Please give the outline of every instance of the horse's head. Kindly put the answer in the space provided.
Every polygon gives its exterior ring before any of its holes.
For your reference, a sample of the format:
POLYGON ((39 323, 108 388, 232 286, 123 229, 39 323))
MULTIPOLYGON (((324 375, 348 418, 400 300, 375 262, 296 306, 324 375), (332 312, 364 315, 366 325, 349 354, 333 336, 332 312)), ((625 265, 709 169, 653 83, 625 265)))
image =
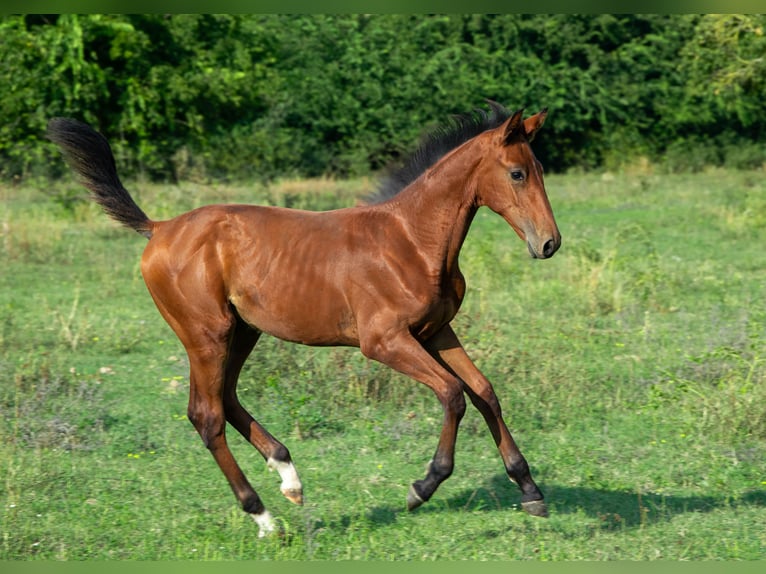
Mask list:
POLYGON ((478 174, 478 201, 480 205, 485 205, 503 217, 527 244, 530 254, 535 258, 550 258, 561 245, 561 237, 544 187, 542 166, 534 156, 530 143, 545 121, 547 110, 542 111, 524 120, 522 116, 523 110, 519 110, 500 126, 486 135, 491 151, 485 155, 478 174))

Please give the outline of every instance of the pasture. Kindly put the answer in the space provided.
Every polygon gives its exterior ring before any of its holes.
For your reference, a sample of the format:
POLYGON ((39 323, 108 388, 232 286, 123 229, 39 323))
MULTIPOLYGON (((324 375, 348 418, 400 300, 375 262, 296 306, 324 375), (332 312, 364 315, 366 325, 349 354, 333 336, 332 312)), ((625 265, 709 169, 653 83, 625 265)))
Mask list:
MULTIPOLYGON (((551 175, 546 186, 563 238, 562 249, 549 261, 535 261, 502 218, 485 209, 478 213, 460 257, 469 291, 453 326, 476 363, 493 382, 512 431, 546 497, 551 516, 541 520, 519 511, 519 490, 509 482, 484 421, 470 405, 458 436, 455 473, 422 508, 407 513, 406 493, 433 453, 441 423, 441 409, 431 391, 363 358, 357 349, 299 347, 264 337, 245 366, 239 397, 260 421, 289 447, 305 487, 305 506, 293 506, 279 494, 279 478, 235 432, 229 432, 231 448, 287 536, 259 541, 256 526, 239 508, 225 480, 186 417, 188 364, 178 341, 158 313, 143 284, 138 265, 145 239, 114 224, 71 183, 0 188, 0 559, 401 560, 749 560, 766 558, 766 253, 766 179, 763 172, 710 171, 691 175, 660 175, 644 169, 631 175, 551 175)), ((161 219, 206 203, 241 201, 319 209, 349 205, 370 189, 370 181, 289 182, 267 187, 127 185, 150 217, 161 219)))

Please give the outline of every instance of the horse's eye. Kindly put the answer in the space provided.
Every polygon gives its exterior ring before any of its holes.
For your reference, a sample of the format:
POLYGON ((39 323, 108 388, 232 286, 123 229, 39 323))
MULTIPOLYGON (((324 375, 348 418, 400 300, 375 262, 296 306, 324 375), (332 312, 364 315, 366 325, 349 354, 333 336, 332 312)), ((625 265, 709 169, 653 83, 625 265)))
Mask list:
POLYGON ((511 179, 518 182, 523 181, 525 177, 523 171, 521 170, 512 170, 510 173, 511 179))

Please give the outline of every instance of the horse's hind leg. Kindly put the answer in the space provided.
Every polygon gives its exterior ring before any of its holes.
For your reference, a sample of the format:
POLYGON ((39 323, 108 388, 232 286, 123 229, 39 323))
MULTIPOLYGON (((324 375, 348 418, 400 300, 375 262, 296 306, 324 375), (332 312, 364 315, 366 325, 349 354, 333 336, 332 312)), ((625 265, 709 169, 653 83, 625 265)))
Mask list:
POLYGON ((227 355, 226 340, 217 345, 211 341, 205 347, 187 347, 190 363, 190 393, 188 409, 188 417, 198 432, 203 442, 211 453, 230 485, 243 510, 251 515, 259 527, 259 536, 263 537, 277 529, 271 515, 265 508, 260 498, 248 481, 232 454, 226 440, 226 420, 223 396, 225 361, 227 355))
POLYGON ((239 319, 234 329, 234 333, 229 348, 229 352, 224 375, 224 410, 226 418, 263 456, 271 470, 277 470, 282 480, 281 491, 286 498, 296 504, 303 504, 303 494, 302 485, 291 459, 288 449, 263 428, 244 408, 239 401, 236 392, 238 377, 244 363, 260 336, 260 332, 251 328, 239 319))
MULTIPOLYGON (((277 529, 274 521, 232 455, 226 439, 227 415, 237 422, 243 420, 236 403, 231 398, 234 393, 236 381, 245 359, 257 341, 258 333, 246 327, 229 303, 221 275, 216 268, 216 243, 193 236, 169 239, 156 233, 143 255, 141 269, 147 286, 160 312, 186 349, 190 364, 190 386, 188 417, 221 469, 241 506, 258 523, 261 537, 277 529), (168 241, 173 249, 171 254, 168 241)), ((270 442, 256 432, 252 432, 256 446, 270 442)))
POLYGON ((146 281, 160 312, 179 337, 187 352, 190 364, 190 390, 188 408, 188 417, 225 476, 244 511, 250 514, 259 526, 259 536, 264 536, 276 530, 274 520, 247 479, 231 453, 226 438, 226 409, 224 401, 225 379, 236 379, 245 357, 257 340, 257 334, 252 334, 249 338, 238 334, 238 319, 222 297, 196 298, 197 305, 188 305, 189 296, 174 285, 163 281, 156 282, 146 281))

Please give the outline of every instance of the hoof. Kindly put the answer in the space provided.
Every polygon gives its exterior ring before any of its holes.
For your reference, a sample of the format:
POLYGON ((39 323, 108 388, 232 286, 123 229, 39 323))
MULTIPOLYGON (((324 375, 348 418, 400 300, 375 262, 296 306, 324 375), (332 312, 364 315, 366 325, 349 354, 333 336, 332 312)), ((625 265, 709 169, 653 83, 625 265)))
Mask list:
POLYGON ((407 495, 407 507, 410 512, 422 505, 424 501, 415 491, 414 486, 411 486, 407 495))
POLYGON ((303 503, 303 495, 302 490, 296 489, 285 489, 281 490, 282 494, 291 502, 302 507, 303 503))
POLYGON ((536 500, 534 501, 522 502, 521 505, 522 510, 529 514, 533 516, 542 517, 547 517, 549 516, 546 504, 543 500, 536 500))

